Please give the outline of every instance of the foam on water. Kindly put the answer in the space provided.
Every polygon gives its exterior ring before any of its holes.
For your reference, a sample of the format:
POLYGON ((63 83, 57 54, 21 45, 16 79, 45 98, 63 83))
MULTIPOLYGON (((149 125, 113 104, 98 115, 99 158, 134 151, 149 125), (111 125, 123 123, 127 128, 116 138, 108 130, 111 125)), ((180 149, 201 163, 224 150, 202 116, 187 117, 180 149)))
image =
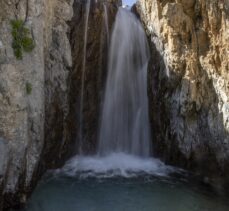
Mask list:
POLYGON ((171 173, 176 169, 166 165, 158 159, 152 158, 143 158, 136 156, 126 154, 122 153, 113 153, 105 157, 97 156, 76 156, 67 162, 65 166, 61 169, 56 172, 64 174, 70 176, 84 178, 93 177, 102 178, 119 177, 119 176, 127 178, 136 177, 142 175, 163 176, 167 176, 171 173))

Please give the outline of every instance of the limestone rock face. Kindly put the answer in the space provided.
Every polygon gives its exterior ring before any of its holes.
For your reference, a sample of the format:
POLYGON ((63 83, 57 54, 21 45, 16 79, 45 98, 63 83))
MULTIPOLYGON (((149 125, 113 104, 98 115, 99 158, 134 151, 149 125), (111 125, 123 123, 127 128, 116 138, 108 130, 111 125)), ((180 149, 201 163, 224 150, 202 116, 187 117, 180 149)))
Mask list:
POLYGON ((71 50, 67 35, 68 27, 66 23, 73 15, 71 0, 22 0, 18 1, 14 0, 0 0, 0 92, 0 208, 7 208, 25 202, 27 194, 30 192, 39 177, 38 175, 47 168, 51 161, 55 164, 55 161, 60 155, 61 150, 55 151, 56 147, 59 149, 64 146, 63 129, 64 120, 68 113, 67 90, 67 82, 69 70, 71 66, 71 50), (31 53, 23 53, 23 60, 17 60, 13 54, 11 28, 10 21, 17 19, 25 20, 25 25, 30 31, 36 45, 34 49, 31 53), (50 152, 51 146, 55 146, 54 153, 49 155, 49 161, 44 156, 41 160, 41 154, 45 155, 50 152), (29 86, 30 91, 29 92, 27 86, 29 86))
POLYGON ((152 58, 149 67, 149 91, 151 107, 151 116, 155 147, 155 151, 164 157, 168 161, 193 169, 205 176, 212 177, 217 184, 216 180, 228 180, 229 170, 229 0, 139 0, 137 4, 137 8, 150 39, 152 52, 152 58))

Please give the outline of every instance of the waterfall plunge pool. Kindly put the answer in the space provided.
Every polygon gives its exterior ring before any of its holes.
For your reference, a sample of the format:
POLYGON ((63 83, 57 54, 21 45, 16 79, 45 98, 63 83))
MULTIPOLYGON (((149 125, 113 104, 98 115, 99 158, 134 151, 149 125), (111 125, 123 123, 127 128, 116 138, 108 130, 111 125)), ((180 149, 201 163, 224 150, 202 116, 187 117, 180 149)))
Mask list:
POLYGON ((62 169, 47 173, 47 174, 38 185, 26 207, 25 211, 229 211, 229 205, 226 199, 215 194, 205 187, 190 182, 187 177, 182 176, 182 171, 165 165, 160 161, 156 159, 144 159, 133 156, 122 154, 115 154, 105 157, 81 157, 77 156, 69 161, 62 169))

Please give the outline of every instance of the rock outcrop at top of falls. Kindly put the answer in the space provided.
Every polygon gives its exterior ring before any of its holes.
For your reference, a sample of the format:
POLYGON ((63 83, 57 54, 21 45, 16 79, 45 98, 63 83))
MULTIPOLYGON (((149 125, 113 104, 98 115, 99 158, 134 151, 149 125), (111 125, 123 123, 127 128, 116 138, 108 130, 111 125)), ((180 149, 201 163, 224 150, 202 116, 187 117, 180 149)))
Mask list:
POLYGON ((229 1, 224 0, 139 0, 137 8, 151 41, 152 57, 149 67, 149 88, 151 116, 152 127, 154 136, 154 151, 166 160, 172 163, 181 165, 200 173, 215 184, 221 184, 229 181, 229 1))

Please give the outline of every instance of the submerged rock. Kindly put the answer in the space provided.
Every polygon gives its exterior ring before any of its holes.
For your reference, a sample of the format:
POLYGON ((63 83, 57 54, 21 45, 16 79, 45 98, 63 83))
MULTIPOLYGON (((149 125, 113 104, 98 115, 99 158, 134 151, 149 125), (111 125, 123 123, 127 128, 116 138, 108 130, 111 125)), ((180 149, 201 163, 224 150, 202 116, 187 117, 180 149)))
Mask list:
POLYGON ((149 36, 151 42, 152 58, 149 67, 149 90, 152 128, 154 136, 154 147, 155 153, 161 156, 166 160, 172 163, 182 165, 199 173, 215 184, 226 185, 229 181, 229 114, 228 110, 229 96, 229 20, 228 1, 208 0, 169 0, 165 1, 155 0, 139 0, 137 8, 149 36))

